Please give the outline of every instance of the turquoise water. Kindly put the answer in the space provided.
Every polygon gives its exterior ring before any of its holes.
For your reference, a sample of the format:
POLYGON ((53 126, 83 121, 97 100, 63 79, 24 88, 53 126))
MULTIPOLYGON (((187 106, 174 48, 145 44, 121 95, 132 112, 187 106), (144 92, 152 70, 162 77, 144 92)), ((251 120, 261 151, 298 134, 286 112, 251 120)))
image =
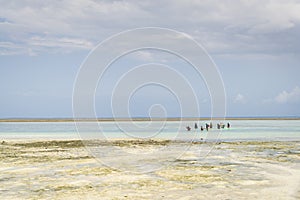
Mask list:
MULTIPOLYGON (((214 127, 208 131, 202 131, 193 129, 188 132, 185 127, 187 126, 194 127, 194 122, 190 121, 174 122, 134 122, 133 124, 129 122, 102 122, 98 123, 90 122, 83 122, 77 125, 78 131, 77 131, 75 122, 0 122, 0 139, 83 139, 98 138, 103 139, 107 138, 112 139, 116 138, 121 139, 135 138, 146 139, 169 139, 190 140, 213 139, 218 138, 221 140, 269 140, 273 141, 280 140, 300 140, 300 120, 230 120, 231 128, 218 130, 216 127, 217 122, 213 122, 214 127)), ((204 126, 209 121, 200 121, 199 124, 204 126)))

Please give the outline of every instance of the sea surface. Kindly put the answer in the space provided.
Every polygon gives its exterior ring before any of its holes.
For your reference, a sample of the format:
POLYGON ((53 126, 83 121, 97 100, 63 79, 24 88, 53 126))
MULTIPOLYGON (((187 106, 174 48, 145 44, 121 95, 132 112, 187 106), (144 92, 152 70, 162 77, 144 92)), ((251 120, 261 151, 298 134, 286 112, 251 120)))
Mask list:
POLYGON ((205 123, 209 123, 209 121, 198 121, 194 122, 190 121, 175 121, 159 122, 155 121, 151 122, 144 121, 124 122, 80 122, 76 124, 75 122, 0 122, 0 139, 72 139, 127 139, 131 138, 138 139, 161 139, 182 140, 217 139, 229 141, 230 140, 264 140, 279 141, 300 140, 300 120, 230 120, 231 127, 218 130, 216 127, 217 121, 213 121, 213 128, 208 130, 200 131, 200 126, 205 126, 205 123), (186 126, 189 126, 193 129, 190 131, 186 131, 186 126), (198 124, 199 129, 194 129, 194 123, 198 124))

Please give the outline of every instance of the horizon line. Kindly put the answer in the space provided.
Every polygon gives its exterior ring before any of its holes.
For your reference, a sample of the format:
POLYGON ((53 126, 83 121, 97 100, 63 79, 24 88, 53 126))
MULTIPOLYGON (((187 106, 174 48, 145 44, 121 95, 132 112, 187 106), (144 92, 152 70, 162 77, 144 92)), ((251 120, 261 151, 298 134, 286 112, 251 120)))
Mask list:
POLYGON ((81 122, 90 121, 100 121, 98 122, 105 121, 163 121, 161 120, 170 121, 185 121, 218 120, 300 120, 300 116, 229 116, 225 117, 173 117, 161 118, 157 117, 153 118, 147 117, 134 117, 130 118, 122 117, 115 118, 111 117, 95 118, 82 118, 60 117, 53 117, 49 118, 43 117, 38 118, 34 117, 18 118, 0 118, 0 122, 70 122, 83 121, 81 122))

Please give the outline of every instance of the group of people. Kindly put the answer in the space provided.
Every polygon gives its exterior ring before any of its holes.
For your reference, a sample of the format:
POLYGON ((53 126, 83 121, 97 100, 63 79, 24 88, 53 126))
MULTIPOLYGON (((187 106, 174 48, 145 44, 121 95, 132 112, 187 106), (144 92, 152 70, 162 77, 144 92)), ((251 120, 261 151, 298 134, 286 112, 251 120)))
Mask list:
MULTIPOLYGON (((213 128, 213 126, 212 122, 208 123, 210 124, 206 123, 205 126, 206 131, 208 131, 208 130, 213 128)), ((217 123, 217 129, 222 129, 220 128, 224 129, 225 128, 225 124, 221 122, 222 123, 217 123)), ((195 123, 194 128, 195 130, 198 129, 198 125, 199 124, 195 123)), ((189 126, 186 127, 187 131, 191 131, 192 128, 189 126)), ((231 126, 229 122, 228 122, 226 127, 229 128, 231 127, 229 126, 231 126)), ((200 130, 203 131, 204 129, 204 127, 202 126, 200 126, 200 130)))

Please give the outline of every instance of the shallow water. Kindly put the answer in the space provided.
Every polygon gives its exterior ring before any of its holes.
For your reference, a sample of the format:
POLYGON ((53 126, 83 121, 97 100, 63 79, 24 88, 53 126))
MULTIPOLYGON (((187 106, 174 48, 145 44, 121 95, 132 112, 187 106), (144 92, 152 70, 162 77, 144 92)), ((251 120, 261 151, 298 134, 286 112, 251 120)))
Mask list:
MULTIPOLYGON (((300 140, 300 120, 232 120, 230 129, 225 128, 220 130, 216 129, 216 122, 214 122, 214 127, 207 132, 193 129, 189 132, 184 128, 187 126, 193 127, 195 122, 188 121, 178 122, 174 121, 162 122, 136 122, 132 123, 128 122, 101 122, 97 123, 93 122, 83 122, 76 124, 73 122, 0 122, 0 139, 89 139, 93 138, 102 139, 126 139, 130 138, 147 139, 160 139, 183 140, 198 140, 202 138, 207 140, 219 138, 222 140, 278 140, 300 140)), ((210 122, 208 121, 198 121, 199 126, 210 122)))

